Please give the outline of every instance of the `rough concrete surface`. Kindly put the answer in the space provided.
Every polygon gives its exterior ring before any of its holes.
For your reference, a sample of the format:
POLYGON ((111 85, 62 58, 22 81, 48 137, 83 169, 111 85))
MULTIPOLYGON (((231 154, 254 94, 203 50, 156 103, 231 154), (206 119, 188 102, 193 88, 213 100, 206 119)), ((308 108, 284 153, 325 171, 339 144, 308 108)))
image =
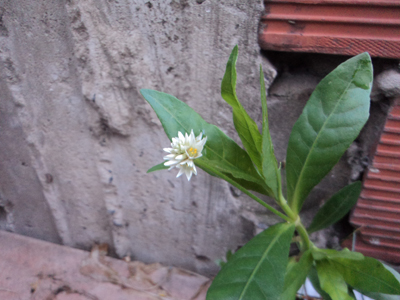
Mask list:
POLYGON ((18 235, 0 231, 0 270, 0 299, 5 300, 120 300, 134 299, 139 300, 204 300, 210 282, 209 278, 182 269, 167 267, 157 263, 149 265, 136 261, 125 261, 105 257, 106 249, 103 245, 97 245, 89 252, 58 245, 18 235))
POLYGON ((387 97, 398 97, 400 94, 400 75, 399 68, 396 69, 398 70, 393 69, 387 70, 383 72, 376 77, 376 85, 379 90, 387 97))
MULTIPOLYGON (((239 140, 233 128, 231 111, 220 95, 220 85, 228 57, 234 45, 239 44, 238 77, 238 96, 251 116, 260 124, 261 106, 259 100, 259 63, 263 65, 267 88, 271 86, 269 102, 271 129, 278 159, 283 161, 290 130, 321 76, 301 71, 282 69, 276 81, 271 85, 278 73, 270 59, 261 56, 257 40, 258 22, 263 9, 262 0, 229 1, 209 0, 202 1, 186 0, 150 1, 130 0, 66 0, 62 1, 0 0, 0 228, 49 241, 89 250, 94 242, 110 244, 113 254, 123 257, 127 255, 147 263, 157 262, 182 267, 205 274, 214 274, 217 270, 214 260, 222 257, 228 249, 236 249, 259 231, 279 220, 223 181, 211 177, 202 171, 189 182, 183 177, 176 179, 174 171, 146 174, 147 169, 161 162, 169 142, 155 114, 139 93, 140 88, 150 88, 169 93, 184 101, 202 115, 205 120, 218 126, 235 140, 239 140)), ((320 202, 346 184, 350 173, 349 167, 343 161, 313 194, 306 217, 310 219, 320 202)))
MULTIPOLYGON (((258 78, 258 64, 262 62, 257 43, 258 20, 263 7, 261 1, 206 1, 200 4, 194 1, 29 1, 0 1, 1 23, 0 49, 2 82, 1 102, 8 110, 1 132, 12 136, 2 137, 1 166, 1 193, 4 210, 2 228, 88 250, 94 242, 107 242, 119 256, 129 255, 145 262, 162 262, 208 273, 217 270, 213 260, 220 257, 228 250, 246 242, 254 233, 256 224, 247 215, 240 198, 233 195, 227 184, 200 172, 189 184, 185 178, 176 179, 173 172, 160 172, 147 175, 145 170, 162 161, 164 147, 169 143, 156 117, 139 93, 140 88, 151 88, 170 93, 188 103, 209 121, 220 126, 235 139, 230 110, 219 95, 219 87, 229 53, 235 44, 239 44, 240 56, 238 67, 240 87, 238 94, 253 117, 260 114, 258 78)), ((275 70, 264 61, 267 78, 273 78, 275 70)))

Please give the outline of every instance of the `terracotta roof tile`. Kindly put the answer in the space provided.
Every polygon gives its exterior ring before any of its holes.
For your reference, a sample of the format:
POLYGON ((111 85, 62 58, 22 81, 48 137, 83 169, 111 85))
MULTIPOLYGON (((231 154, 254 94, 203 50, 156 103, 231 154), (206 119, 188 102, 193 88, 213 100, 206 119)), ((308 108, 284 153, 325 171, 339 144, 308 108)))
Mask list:
POLYGON ((389 1, 381 0, 307 0, 265 0, 265 14, 261 21, 261 30, 259 36, 259 42, 262 49, 284 51, 309 52, 351 55, 355 55, 367 51, 373 56, 392 58, 400 58, 400 2, 396 0, 389 1))
POLYGON ((400 263, 400 156, 400 124, 400 101, 396 100, 388 116, 383 132, 381 136, 371 165, 367 171, 364 179, 363 188, 357 204, 351 216, 350 222, 357 227, 359 227, 358 234, 359 240, 356 244, 355 250, 374 257, 394 263, 400 263))

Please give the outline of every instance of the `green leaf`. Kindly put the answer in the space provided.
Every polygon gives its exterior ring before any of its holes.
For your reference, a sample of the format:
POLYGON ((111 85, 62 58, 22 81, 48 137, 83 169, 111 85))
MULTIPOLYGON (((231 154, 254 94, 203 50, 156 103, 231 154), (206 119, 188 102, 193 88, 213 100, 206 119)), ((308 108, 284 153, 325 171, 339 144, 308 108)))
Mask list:
POLYGON ((324 205, 318 212, 314 218, 308 230, 309 234, 327 227, 335 223, 344 217, 356 203, 360 194, 362 187, 362 183, 358 181, 352 184, 345 187, 338 192, 327 201, 324 205))
POLYGON ((361 253, 357 252, 353 252, 346 248, 341 251, 339 251, 331 249, 321 249, 314 247, 312 249, 312 255, 314 259, 315 260, 332 259, 343 258, 351 260, 362 260, 365 258, 364 257, 361 253))
POLYGON ((165 162, 163 162, 159 164, 155 166, 154 166, 147 171, 147 173, 148 173, 161 170, 168 169, 169 167, 164 165, 165 162))
POLYGON ((324 300, 332 300, 330 296, 323 290, 322 290, 318 276, 317 271, 315 267, 312 267, 308 275, 308 277, 312 284, 315 290, 322 296, 324 300))
POLYGON ((343 63, 324 78, 318 85, 312 94, 301 115, 293 127, 289 140, 286 162, 287 187, 289 204, 295 213, 299 212, 305 199, 314 186, 318 184, 333 167, 357 136, 369 117, 370 95, 373 77, 371 60, 367 52, 352 58, 343 63))
POLYGON ((294 300, 298 291, 304 283, 310 270, 312 266, 313 260, 310 249, 309 251, 304 252, 299 261, 300 262, 289 262, 286 273, 284 283, 283 293, 281 295, 280 300, 294 300))
POLYGON ((229 261, 233 256, 233 254, 231 250, 228 250, 226 254, 226 261, 229 261))
POLYGON ((269 129, 268 119, 267 102, 264 78, 264 74, 262 70, 262 66, 260 64, 260 76, 261 98, 263 119, 262 120, 262 172, 265 179, 266 184, 270 187, 274 194, 275 199, 279 199, 279 195, 281 188, 281 177, 280 170, 278 167, 277 161, 274 153, 272 141, 269 129))
POLYGON ((221 259, 217 259, 215 262, 218 266, 223 267, 230 259, 233 255, 233 254, 231 250, 228 250, 225 256, 225 258, 221 259))
POLYGON ((256 236, 243 247, 239 249, 221 270, 214 280, 209 289, 207 295, 207 300, 245 300, 249 299, 254 300, 279 299, 283 288, 290 243, 293 236, 295 227, 294 224, 284 223, 280 223, 269 228, 256 236))
POLYGON ((399 300, 399 296, 397 295, 391 295, 380 293, 366 293, 362 295, 364 295, 372 299, 377 300, 399 300))
POLYGON ((247 113, 239 101, 236 94, 236 81, 237 77, 236 70, 236 63, 238 56, 238 46, 236 45, 232 51, 226 66, 226 70, 221 85, 221 97, 233 108, 233 119, 236 130, 239 136, 251 159, 258 169, 261 171, 261 136, 256 123, 254 121, 247 113))
MULTIPOLYGON (((366 292, 361 290, 357 290, 364 295, 376 300, 399 300, 399 296, 397 295, 391 295, 375 292, 366 292)), ((392 268, 384 264, 383 265, 384 267, 394 275, 398 282, 400 282, 400 274, 392 268)))
POLYGON ((390 271, 384 267, 382 263, 375 259, 369 257, 365 257, 364 260, 350 260, 341 258, 333 259, 330 261, 342 275, 346 282, 355 289, 364 291, 365 292, 375 292, 387 294, 400 294, 400 283, 390 271))
POLYGON ((319 260, 316 266, 320 285, 323 290, 328 293, 332 300, 350 300, 354 299, 348 294, 348 287, 343 277, 342 276, 331 263, 329 260, 319 260))
POLYGON ((218 259, 214 260, 214 263, 220 267, 222 267, 227 263, 223 260, 221 259, 218 259))
POLYGON ((168 94, 152 90, 142 89, 141 93, 146 100, 152 107, 160 120, 167 135, 170 140, 174 137, 178 137, 178 131, 190 133, 192 128, 196 136, 202 132, 207 137, 207 141, 203 150, 202 157, 193 161, 211 175, 215 176, 210 166, 219 170, 248 190, 253 190, 266 195, 273 194, 265 184, 263 178, 259 175, 247 153, 217 127, 208 123, 198 114, 185 103, 168 94))

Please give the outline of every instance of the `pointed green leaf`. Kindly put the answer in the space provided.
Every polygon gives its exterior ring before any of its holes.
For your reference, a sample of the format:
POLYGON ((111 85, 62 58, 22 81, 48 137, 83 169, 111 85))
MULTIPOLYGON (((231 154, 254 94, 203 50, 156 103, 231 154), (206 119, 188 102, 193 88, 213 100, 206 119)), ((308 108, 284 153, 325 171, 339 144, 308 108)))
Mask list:
POLYGON ((315 290, 322 296, 324 300, 332 300, 330 296, 323 290, 322 290, 318 276, 316 268, 313 266, 310 271, 308 275, 308 277, 312 284, 315 290))
POLYGON ((261 136, 256 123, 254 121, 247 113, 239 101, 236 94, 236 81, 237 77, 236 70, 236 63, 238 56, 238 47, 235 46, 228 60, 225 73, 221 85, 221 97, 233 108, 233 119, 236 130, 239 136, 251 159, 258 169, 261 171, 261 136))
POLYGON ((346 248, 341 251, 339 251, 331 249, 321 249, 314 247, 312 249, 312 255, 314 259, 314 260, 335 259, 339 258, 343 258, 351 260, 362 260, 365 258, 364 257, 361 253, 357 252, 353 252, 346 248))
POLYGON ((228 250, 225 256, 225 258, 221 259, 217 259, 215 262, 218 266, 223 267, 230 259, 233 255, 233 254, 231 250, 228 250))
POLYGON ((363 295, 375 300, 399 300, 399 296, 397 295, 391 295, 380 293, 370 293, 365 292, 363 295))
POLYGON ((399 295, 390 295, 381 293, 365 292, 364 291, 363 295, 375 300, 399 300, 399 295))
POLYGON ((232 258, 233 254, 231 250, 228 250, 226 254, 226 260, 227 262, 232 258))
POLYGON ((316 266, 319 280, 321 288, 327 293, 328 293, 332 300, 350 300, 354 299, 348 294, 348 287, 343 277, 330 262, 329 260, 318 260, 316 266))
POLYGON ((280 223, 269 228, 255 237, 243 247, 239 249, 221 270, 214 280, 207 293, 207 300, 245 300, 249 299, 254 300, 279 299, 282 292, 288 257, 290 243, 294 233, 295 225, 287 223, 280 223))
POLYGON ((363 53, 344 62, 324 78, 318 85, 312 94, 301 115, 293 127, 288 144, 286 163, 287 187, 289 204, 296 213, 300 211, 302 204, 313 187, 318 184, 325 175, 330 171, 357 136, 369 117, 370 95, 373 77, 371 60, 368 53, 363 53))
POLYGON ((271 191, 265 184, 262 177, 259 175, 247 153, 217 127, 208 123, 198 114, 185 103, 168 94, 152 90, 142 89, 141 93, 146 100, 152 107, 160 120, 167 135, 170 140, 174 137, 178 137, 178 131, 190 133, 192 128, 196 136, 202 132, 207 137, 207 141, 203 150, 201 158, 194 160, 196 165, 201 165, 200 167, 211 175, 215 176, 211 169, 206 166, 212 166, 224 173, 229 177, 247 189, 256 191, 266 195, 271 195, 271 191))
POLYGON ((148 173, 161 170, 168 169, 169 167, 164 165, 165 162, 163 162, 159 164, 155 166, 154 166, 147 171, 147 173, 148 173))
MULTIPOLYGON (((373 292, 366 292, 361 290, 357 290, 364 295, 376 300, 399 300, 400 297, 397 295, 390 295, 381 293, 373 292)), ((390 267, 384 264, 383 265, 384 267, 394 275, 398 282, 400 282, 400 275, 397 271, 390 267)))
POLYGON ((400 295, 400 283, 390 271, 384 267, 382 263, 375 259, 369 257, 365 257, 364 260, 351 260, 340 258, 331 260, 331 262, 342 275, 346 282, 355 289, 367 292, 375 292, 387 294, 393 294, 400 295))
POLYGON ((260 64, 260 76, 261 98, 263 119, 262 120, 262 172, 265 179, 266 184, 270 187, 273 192, 276 200, 277 198, 278 200, 281 187, 281 177, 276 158, 274 154, 273 146, 269 128, 268 120, 267 101, 266 95, 264 78, 264 74, 262 70, 262 66, 260 64))
POLYGON ((300 262, 289 262, 286 273, 284 283, 283 293, 281 295, 280 300, 294 300, 298 291, 304 283, 310 270, 312 266, 313 260, 310 249, 309 251, 304 252, 299 261, 300 262))
POLYGON ((327 227, 335 223, 344 217, 357 202, 359 196, 361 192, 362 184, 360 181, 358 181, 345 187, 329 199, 324 205, 318 212, 314 218, 308 230, 309 234, 327 227))

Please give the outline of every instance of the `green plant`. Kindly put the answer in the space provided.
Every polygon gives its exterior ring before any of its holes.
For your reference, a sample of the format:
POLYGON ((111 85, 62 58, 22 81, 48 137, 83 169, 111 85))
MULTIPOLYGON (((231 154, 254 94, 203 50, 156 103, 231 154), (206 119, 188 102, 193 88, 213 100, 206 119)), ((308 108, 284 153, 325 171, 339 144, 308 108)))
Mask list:
POLYGON ((300 220, 299 213, 308 194, 331 170, 357 136, 369 117, 370 94, 373 77, 371 60, 368 54, 364 53, 347 60, 325 77, 317 86, 292 130, 287 150, 286 171, 287 200, 282 191, 281 168, 275 157, 269 129, 263 72, 260 65, 261 100, 263 116, 261 134, 256 124, 247 113, 236 96, 236 65, 238 50, 237 45, 231 53, 222 82, 221 91, 222 98, 232 107, 235 128, 246 150, 240 147, 217 127, 204 121, 201 116, 184 103, 170 95, 152 90, 140 90, 143 96, 153 108, 160 120, 167 135, 172 142, 171 148, 163 149, 169 153, 164 159, 169 160, 151 168, 148 172, 169 168, 179 168, 179 175, 186 174, 188 180, 196 170, 195 165, 211 175, 225 180, 283 219, 281 223, 272 226, 256 236, 238 251, 225 263, 209 289, 206 299, 251 299, 293 300, 307 276, 325 299, 341 300, 354 299, 353 289, 377 299, 390 299, 400 293, 399 274, 378 261, 347 249, 340 251, 317 248, 310 240, 309 233, 325 228, 342 219, 356 202, 361 190, 361 183, 357 182, 345 187, 328 200, 315 216, 310 227, 306 229, 300 220), (282 210, 275 209, 253 194, 250 190, 272 197, 282 210), (300 251, 298 256, 289 258, 289 247, 294 241, 298 244, 300 251))

